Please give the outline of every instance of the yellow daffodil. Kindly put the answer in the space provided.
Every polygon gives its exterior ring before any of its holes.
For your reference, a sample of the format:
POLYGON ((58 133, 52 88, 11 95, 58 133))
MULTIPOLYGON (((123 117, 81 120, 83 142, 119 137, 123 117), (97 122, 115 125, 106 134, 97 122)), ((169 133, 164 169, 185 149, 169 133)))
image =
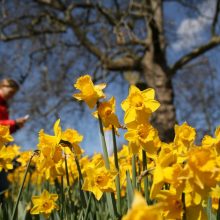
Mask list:
POLYGON ((211 187, 215 187, 218 181, 219 167, 218 167, 216 159, 215 154, 212 149, 208 148, 200 147, 196 147, 191 149, 188 153, 188 157, 187 162, 184 168, 189 170, 189 177, 186 181, 184 191, 186 195, 186 206, 188 207, 201 205, 208 197, 211 190, 211 187))
POLYGON ((54 136, 52 135, 45 134, 43 128, 39 133, 39 141, 38 148, 42 151, 44 151, 44 148, 48 148, 48 147, 52 149, 56 146, 58 146, 60 142, 62 133, 60 125, 60 119, 58 119, 55 123, 53 128, 54 132, 54 136))
POLYGON ((60 119, 59 119, 55 122, 54 127, 54 136, 50 135, 44 133, 44 129, 39 132, 39 142, 38 147, 44 157, 45 158, 49 158, 53 160, 54 160, 55 163, 59 161, 62 157, 62 150, 60 145, 59 147, 59 145, 61 138, 62 133, 60 125, 60 119))
POLYGON ((81 91, 81 93, 74 94, 73 97, 77 99, 78 100, 84 100, 89 107, 89 108, 93 109, 95 106, 98 100, 102 98, 105 98, 105 95, 102 90, 106 87, 106 84, 104 84, 94 85, 91 79, 91 76, 89 75, 85 75, 80 77, 79 77, 74 85, 75 88, 81 91))
POLYGON ((176 191, 176 194, 181 195, 183 191, 184 190, 186 185, 186 181, 190 178, 190 170, 185 168, 181 165, 177 163, 176 163, 169 167, 165 167, 163 170, 163 172, 164 182, 169 184, 171 189, 176 191))
POLYGON ((14 159, 14 155, 15 156, 13 151, 10 152, 10 149, 6 149, 8 148, 4 146, 2 146, 0 150, 0 170, 1 172, 4 168, 5 171, 13 169, 13 165, 12 160, 14 159))
POLYGON ((172 219, 181 220, 182 218, 183 213, 182 206, 181 196, 177 195, 176 195, 175 191, 167 190, 161 190, 159 194, 156 196, 157 200, 163 204, 162 206, 163 214, 162 214, 165 218, 166 219, 172 219))
POLYGON ((175 133, 174 144, 174 148, 177 149, 178 154, 183 157, 185 156, 189 149, 193 144, 195 140, 196 136, 196 132, 194 128, 190 126, 185 122, 181 125, 175 125, 175 133))
POLYGON ((54 175, 54 178, 61 173, 62 173, 62 158, 63 160, 62 148, 60 144, 61 139, 62 135, 62 131, 60 125, 60 121, 59 119, 55 122, 54 127, 54 136, 46 134, 45 134, 43 130, 42 129, 39 133, 39 142, 38 147, 40 151, 40 155, 37 162, 37 169, 40 170, 46 174, 46 178, 48 179, 54 175))
POLYGON ((187 164, 192 172, 193 172, 194 178, 195 183, 202 189, 206 186, 210 187, 214 187, 216 185, 217 181, 217 177, 219 173, 219 168, 217 164, 217 159, 215 154, 211 149, 202 147, 195 147, 188 152, 188 162, 187 164))
POLYGON ((0 126, 0 147, 7 143, 11 142, 15 139, 10 135, 10 131, 9 126, 1 125, 0 126))
POLYGON ((58 195, 56 194, 51 194, 46 190, 44 190, 42 194, 39 196, 32 196, 33 207, 32 208, 30 211, 31 214, 34 215, 43 214, 47 219, 55 208, 57 211, 59 208, 57 204, 55 203, 58 198, 58 195))
POLYGON ((125 133, 125 139, 129 142, 128 144, 130 152, 137 155, 140 150, 141 149, 145 150, 150 157, 154 157, 156 154, 159 146, 157 144, 158 139, 159 139, 157 131, 149 124, 144 124, 134 125, 133 123, 133 126, 129 126, 128 129, 127 133, 125 133))
POLYGON ((207 147, 211 147, 215 149, 217 155, 220 156, 220 126, 216 128, 215 133, 215 138, 212 137, 208 135, 205 135, 202 141, 202 146, 207 147))
POLYGON ((98 110, 92 114, 97 118, 98 118, 98 114, 99 115, 102 121, 104 127, 108 127, 112 125, 117 128, 121 126, 120 125, 117 117, 115 113, 115 98, 113 97, 108 101, 99 103, 98 110))
MULTIPOLYGON (((62 132, 61 140, 66 141, 70 143, 71 145, 71 151, 74 151, 75 154, 80 155, 84 152, 80 147, 79 145, 82 141, 83 140, 83 136, 76 131, 77 130, 71 129, 69 128, 62 132)), ((65 153, 69 153, 66 151, 65 149, 65 153)))
POLYGON ((217 211, 219 207, 220 192, 220 186, 217 185, 214 189, 213 187, 212 190, 210 194, 211 194, 212 204, 212 208, 217 211))
POLYGON ((176 154, 168 144, 163 144, 160 152, 158 156, 159 157, 155 159, 156 165, 153 171, 153 181, 150 193, 150 196, 152 199, 156 197, 157 193, 158 194, 165 183, 165 179, 166 179, 164 175, 164 169, 173 165, 177 162, 177 156, 176 154))
POLYGON ((0 172, 3 168, 5 171, 13 169, 13 160, 20 154, 19 149, 20 147, 16 145, 8 145, 10 146, 5 147, 7 146, 2 146, 0 149, 0 172))
POLYGON ((109 170, 107 170, 101 163, 101 167, 100 165, 98 165, 95 167, 87 167, 86 171, 85 172, 84 183, 82 187, 83 190, 92 192, 95 196, 97 200, 100 200, 104 192, 111 192, 115 191, 115 184, 114 180, 117 174, 117 172, 109 170))
POLYGON ((134 198, 131 209, 129 210, 125 216, 123 216, 122 220, 162 220, 161 209, 160 211, 161 204, 151 205, 153 206, 148 206, 145 200, 139 192, 135 192, 134 198))
POLYGON ((159 107, 160 106, 159 102, 154 99, 155 97, 155 91, 152 89, 148 89, 141 91, 135 86, 131 85, 127 99, 124 100, 121 105, 123 110, 125 111, 125 114, 124 121, 126 125, 135 121, 139 121, 143 123, 147 122, 152 112, 156 111, 159 107))

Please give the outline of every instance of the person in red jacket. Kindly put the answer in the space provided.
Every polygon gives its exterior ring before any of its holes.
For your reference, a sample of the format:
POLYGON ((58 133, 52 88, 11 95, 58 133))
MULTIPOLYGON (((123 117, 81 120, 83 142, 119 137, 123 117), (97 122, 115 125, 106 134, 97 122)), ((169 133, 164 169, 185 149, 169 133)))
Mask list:
MULTIPOLYGON (((8 78, 0 81, 0 125, 8 125, 10 128, 10 133, 12 133, 23 127, 28 118, 26 117, 18 118, 14 120, 10 119, 9 114, 9 107, 7 101, 14 97, 14 96, 19 89, 19 85, 15 80, 8 78)), ((7 174, 4 170, 0 172, 0 192, 5 191, 9 186, 9 184, 7 180, 7 174)), ((0 193, 0 205, 1 203, 3 204, 4 199, 4 195, 0 193)))
POLYGON ((12 133, 16 131, 20 128, 24 126, 24 124, 27 120, 27 117, 25 117, 19 118, 14 120, 10 119, 9 114, 9 109, 7 101, 14 97, 14 96, 17 92, 19 89, 19 85, 15 80, 8 78, 0 81, 0 124, 2 125, 6 125, 10 126, 10 133, 12 133))

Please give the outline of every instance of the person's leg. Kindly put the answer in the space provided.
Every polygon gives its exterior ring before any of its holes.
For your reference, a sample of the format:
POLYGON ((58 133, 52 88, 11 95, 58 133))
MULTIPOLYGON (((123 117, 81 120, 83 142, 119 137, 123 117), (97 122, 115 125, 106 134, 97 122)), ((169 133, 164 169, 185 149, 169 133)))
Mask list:
POLYGON ((4 199, 4 195, 3 190, 4 192, 7 188, 8 190, 9 184, 9 183, 7 179, 7 174, 4 170, 0 172, 0 203, 3 203, 4 199))

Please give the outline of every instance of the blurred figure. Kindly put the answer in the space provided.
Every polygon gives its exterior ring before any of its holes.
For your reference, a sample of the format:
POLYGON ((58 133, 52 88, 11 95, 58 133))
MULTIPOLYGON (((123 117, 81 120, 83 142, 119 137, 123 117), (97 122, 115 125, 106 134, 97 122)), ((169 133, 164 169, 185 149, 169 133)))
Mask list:
POLYGON ((7 102, 9 100, 14 97, 14 96, 17 92, 19 89, 19 84, 14 80, 9 78, 1 80, 0 83, 0 124, 2 125, 6 125, 10 126, 10 132, 12 133, 16 131, 20 128, 23 127, 28 118, 26 117, 19 118, 14 120, 11 120, 9 117, 9 108, 7 102))
MULTIPOLYGON (((8 78, 7 78, 0 81, 0 125, 8 125, 10 128, 10 133, 12 133, 23 127, 28 118, 29 117, 25 117, 19 118, 14 120, 10 119, 9 114, 9 107, 7 101, 14 97, 14 96, 17 92, 19 89, 19 85, 15 80, 8 78)), ((3 172, 0 172, 0 192, 1 192, 7 189, 9 185, 7 179, 7 174, 5 171, 1 171, 3 172)), ((0 199, 0 204, 2 199, 3 201, 3 196, 1 194, 0 199)))

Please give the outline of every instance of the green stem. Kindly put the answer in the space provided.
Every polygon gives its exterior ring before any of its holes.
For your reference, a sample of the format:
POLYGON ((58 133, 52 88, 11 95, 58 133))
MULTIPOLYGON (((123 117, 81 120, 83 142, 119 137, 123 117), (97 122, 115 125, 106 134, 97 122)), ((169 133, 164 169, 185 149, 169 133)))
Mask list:
POLYGON ((65 170, 66 174, 67 186, 70 187, 70 184, 68 171, 67 158, 65 153, 65 170))
POLYGON ((75 160, 79 176, 79 187, 81 200, 84 207, 86 207, 86 203, 88 203, 88 201, 87 192, 82 191, 83 178, 80 166, 79 161, 77 157, 77 155, 75 155, 75 160))
POLYGON ((63 220, 64 206, 64 200, 65 202, 63 187, 63 176, 61 176, 61 220, 63 220))
POLYGON ((85 214, 84 219, 85 220, 87 220, 89 212, 89 209, 91 201, 92 193, 90 193, 89 199, 87 205, 85 214))
POLYGON ((83 177, 80 166, 79 161, 77 156, 75 155, 74 159, 75 159, 76 164, 78 173, 79 174, 79 178, 83 183, 83 177))
MULTIPOLYGON (((98 114, 99 125, 101 137, 102 143, 103 154, 104 158, 105 166, 107 170, 110 170, 110 164, 108 154, 106 142, 104 132, 102 121, 99 115, 98 114)), ((117 216, 116 204, 113 193, 106 192, 106 195, 108 207, 112 216, 114 217, 117 216)))
POLYGON ((126 181, 127 183, 126 188, 127 204, 129 210, 131 207, 131 206, 133 199, 133 189, 130 176, 129 171, 126 171, 126 181))
MULTIPOLYGON (((149 197, 148 186, 148 176, 146 176, 143 178, 144 182, 144 187, 145 199, 148 204, 149 197)), ((142 155, 143 167, 143 171, 146 170, 147 170, 147 160, 146 153, 143 149, 142 151, 142 155)))
POLYGON ((219 197, 218 204, 217 216, 217 220, 220 220, 220 199, 219 197))
MULTIPOLYGON (((64 156, 65 160, 65 165, 66 177, 68 189, 68 194, 71 206, 71 210, 74 210, 75 208, 74 204, 72 200, 72 197, 70 189, 70 187, 69 174, 68 169, 67 158, 65 153, 64 151, 65 158, 64 156)), ((69 213, 70 216, 69 217, 71 218, 71 213, 69 213)))
POLYGON ((186 210, 185 197, 185 193, 182 193, 182 203, 183 211, 183 215, 182 220, 186 220, 186 210))
POLYGON ((132 183, 133 189, 136 189, 136 157, 134 154, 132 157, 132 183))
POLYGON ((35 151, 30 158, 28 162, 27 166, 22 182, 21 187, 20 187, 16 202, 15 206, 14 207, 12 215, 11 220, 15 220, 15 218, 17 210, 18 205, 21 195, 24 185, 28 171, 29 167, 33 157, 37 154, 38 151, 35 151))
POLYGON ((116 138, 115 129, 113 125, 112 126, 112 136, 113 140, 114 156, 115 168, 117 169, 118 173, 116 177, 116 185, 117 201, 117 209, 120 216, 121 214, 121 196, 120 183, 119 166, 118 160, 117 147, 116 138))
POLYGON ((100 116, 98 116, 99 124, 100 131, 102 144, 103 154, 105 163, 105 167, 109 170, 110 169, 110 165, 109 160, 107 148, 105 137, 102 123, 100 116))

